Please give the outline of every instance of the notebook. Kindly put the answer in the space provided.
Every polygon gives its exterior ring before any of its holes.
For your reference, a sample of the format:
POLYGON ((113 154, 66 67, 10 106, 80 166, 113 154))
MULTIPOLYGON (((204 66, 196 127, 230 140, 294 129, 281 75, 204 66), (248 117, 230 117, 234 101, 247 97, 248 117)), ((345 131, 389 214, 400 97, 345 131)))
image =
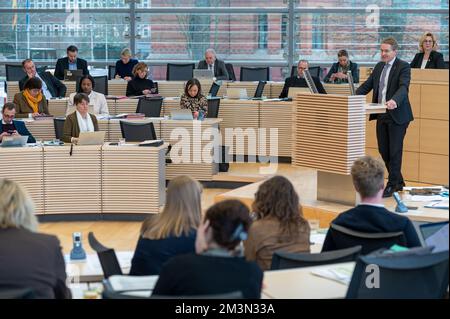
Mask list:
POLYGON ((101 145, 104 143, 105 135, 106 131, 97 131, 95 132, 81 132, 79 136, 79 139, 77 145, 101 145))

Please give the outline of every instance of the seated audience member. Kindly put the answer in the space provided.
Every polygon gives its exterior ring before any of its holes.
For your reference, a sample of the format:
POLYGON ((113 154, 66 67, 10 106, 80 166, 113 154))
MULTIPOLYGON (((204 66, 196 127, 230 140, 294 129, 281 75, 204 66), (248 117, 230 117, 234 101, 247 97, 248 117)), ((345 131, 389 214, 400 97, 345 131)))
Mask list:
POLYGON ((79 93, 84 93, 89 96, 90 103, 93 107, 93 113, 96 115, 109 115, 109 112, 106 98, 105 98, 104 94, 94 91, 95 86, 95 82, 92 76, 88 75, 84 75, 86 76, 81 77, 79 87, 77 93, 71 93, 69 98, 67 110, 66 115, 73 113, 75 109, 74 100, 74 96, 79 93))
MULTIPOLYGON (((406 241, 408 247, 422 246, 412 223, 408 218, 389 211, 384 207, 382 197, 384 189, 384 166, 382 162, 370 156, 365 156, 355 161, 351 169, 352 178, 355 189, 359 194, 361 198, 361 203, 357 206, 339 215, 332 223, 356 231, 368 233, 386 233, 403 231, 406 241)), ((324 242, 322 251, 329 251, 344 248, 337 246, 328 232, 324 242)))
POLYGON ((241 240, 245 239, 251 222, 248 208, 238 200, 228 200, 214 204, 208 209, 204 218, 204 222, 198 227, 196 242, 196 254, 188 254, 174 257, 163 266, 158 280, 153 291, 153 295, 176 295, 181 296, 188 295, 223 294, 240 290, 245 298, 260 298, 263 277, 263 273, 256 263, 246 261, 240 249, 241 240))
POLYGON ((128 82, 127 85, 126 96, 130 97, 131 96, 138 96, 152 94, 157 93, 153 80, 147 79, 148 73, 148 66, 143 62, 138 62, 134 67, 132 72, 133 74, 133 79, 128 82))
POLYGON ((6 136, 16 135, 29 136, 27 143, 35 143, 36 141, 32 135, 27 128, 24 122, 20 121, 16 121, 14 120, 16 112, 16 107, 14 103, 7 103, 3 106, 2 113, 2 119, 0 122, 0 142, 2 142, 3 137, 6 136))
POLYGON ((191 253, 195 253, 195 244, 196 232, 201 220, 201 185, 190 177, 186 176, 178 176, 170 181, 167 190, 165 207, 161 213, 147 218, 142 225, 141 232, 132 261, 131 266, 130 275, 158 275, 163 264, 176 255, 191 253))
POLYGON ((438 46, 436 38, 431 32, 425 32, 422 36, 419 42, 419 53, 417 53, 410 64, 411 68, 430 69, 445 69, 444 59, 442 53, 436 51, 438 46))
POLYGON ((58 59, 55 67, 54 76, 60 80, 64 80, 64 70, 82 70, 83 75, 88 75, 89 73, 88 68, 87 61, 83 59, 77 57, 78 53, 78 49, 75 45, 71 45, 66 49, 67 56, 63 58, 58 59))
POLYGON ((310 228, 308 222, 304 219, 299 202, 299 198, 292 184, 287 178, 280 176, 275 176, 261 184, 255 196, 255 200, 252 208, 257 218, 253 223, 250 228, 248 239, 244 243, 246 260, 252 261, 256 261, 262 270, 270 270, 273 252, 279 250, 291 253, 310 252, 310 228))
POLYGON ((68 143, 72 143, 76 144, 78 142, 78 138, 81 132, 90 132, 99 131, 98 121, 95 115, 89 113, 89 105, 90 99, 86 94, 82 93, 77 93, 74 97, 74 104, 76 108, 74 112, 67 116, 64 124, 63 133, 63 141, 68 143))
POLYGON ((334 63, 333 64, 328 73, 324 79, 324 82, 329 83, 334 83, 338 84, 343 83, 348 83, 348 76, 346 72, 351 71, 354 83, 359 83, 359 70, 357 64, 349 60, 349 56, 347 50, 340 50, 338 53, 338 62, 334 63))
MULTIPOLYGON (((304 60, 299 60, 297 67, 297 75, 290 77, 285 80, 285 83, 279 98, 284 98, 288 97, 289 87, 308 87, 307 83, 304 77, 303 71, 308 69, 308 61, 304 60)), ((327 94, 319 78, 312 76, 314 82, 317 89, 320 94, 327 94)))
POLYGON ((120 60, 117 61, 115 67, 115 73, 114 77, 117 79, 121 78, 127 81, 130 81, 133 77, 133 70, 134 66, 138 63, 138 59, 134 59, 130 58, 132 57, 131 50, 128 48, 126 48, 122 50, 120 60))
POLYGON ((214 76, 216 80, 227 80, 229 79, 229 75, 224 62, 216 58, 216 53, 214 49, 210 48, 205 51, 205 59, 199 62, 197 69, 204 69, 213 70, 214 72, 214 76))
POLYGON ((46 71, 37 73, 35 65, 31 59, 27 59, 22 62, 23 69, 27 75, 19 81, 19 86, 20 90, 23 90, 24 85, 27 80, 34 77, 39 78, 42 82, 42 90, 47 100, 58 97, 60 98, 65 97, 67 87, 49 72, 46 71))
POLYGON ((33 117, 45 114, 50 116, 46 99, 42 92, 42 83, 40 79, 34 76, 25 82, 23 91, 15 94, 13 102, 16 106, 16 118, 24 118, 33 117))
POLYGON ((206 117, 208 108, 208 102, 206 97, 202 93, 201 84, 197 79, 193 78, 187 82, 185 88, 184 93, 181 97, 180 102, 180 109, 191 109, 194 118, 198 118, 199 112, 202 112, 204 117, 206 117))
POLYGON ((15 182, 7 179, 0 179, 0 290, 30 289, 35 298, 50 299, 58 299, 71 298, 70 290, 66 286, 66 275, 64 259, 59 241, 56 236, 38 233, 38 222, 34 210, 32 199, 22 186, 15 182))

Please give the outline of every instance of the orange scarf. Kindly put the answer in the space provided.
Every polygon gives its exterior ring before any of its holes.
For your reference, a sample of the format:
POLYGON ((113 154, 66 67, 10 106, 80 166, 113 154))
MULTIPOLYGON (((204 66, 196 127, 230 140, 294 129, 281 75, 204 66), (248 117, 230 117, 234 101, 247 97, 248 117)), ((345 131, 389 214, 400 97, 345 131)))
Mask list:
POLYGON ((38 97, 33 97, 30 93, 28 89, 23 90, 23 94, 26 100, 33 110, 33 113, 38 113, 39 111, 39 104, 42 100, 43 99, 42 92, 38 92, 40 93, 36 96, 38 97))

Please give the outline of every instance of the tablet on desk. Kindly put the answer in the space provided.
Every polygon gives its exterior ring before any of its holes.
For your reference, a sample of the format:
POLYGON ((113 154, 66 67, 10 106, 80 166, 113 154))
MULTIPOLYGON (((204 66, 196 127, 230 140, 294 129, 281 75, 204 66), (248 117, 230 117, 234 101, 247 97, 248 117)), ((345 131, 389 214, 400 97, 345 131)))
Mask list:
POLYGON ((105 135, 106 131, 97 131, 95 132, 81 132, 79 136, 79 139, 77 145, 101 145, 104 143, 105 135))
POLYGON ((0 145, 3 147, 18 147, 25 146, 27 143, 29 136, 14 135, 12 136, 4 136, 0 145))

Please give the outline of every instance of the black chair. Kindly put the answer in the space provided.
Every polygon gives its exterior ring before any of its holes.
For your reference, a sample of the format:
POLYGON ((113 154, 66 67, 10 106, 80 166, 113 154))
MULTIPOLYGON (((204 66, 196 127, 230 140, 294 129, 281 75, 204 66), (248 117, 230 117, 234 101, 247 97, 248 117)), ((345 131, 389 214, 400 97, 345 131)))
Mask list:
POLYGON ((234 81, 236 81, 236 78, 233 65, 230 63, 225 63, 225 66, 227 70, 229 76, 229 80, 234 81))
MULTIPOLYGON (((313 67, 309 67, 308 69, 311 75, 319 78, 320 80, 321 76, 321 67, 319 66, 315 66, 313 67)), ((297 75, 297 66, 292 66, 291 73, 291 77, 297 75)))
POLYGON ((449 251, 445 251, 438 253, 434 253, 426 252, 425 248, 413 248, 409 251, 383 255, 377 254, 360 257, 357 262, 350 282, 346 297, 352 299, 440 299, 446 297, 449 280, 449 251), (367 282, 379 284, 375 287, 367 285, 367 282))
POLYGON ((56 139, 62 140, 63 136, 63 131, 65 122, 65 118, 54 118, 53 120, 54 124, 55 136, 56 139))
POLYGON ((213 82, 210 88, 209 92, 209 96, 214 97, 216 97, 218 92, 220 88, 220 85, 215 82, 213 82))
POLYGON ((362 246, 356 246, 350 248, 315 254, 307 253, 289 253, 281 251, 275 251, 272 258, 271 270, 285 269, 307 267, 346 262, 356 261, 361 251, 362 246))
POLYGON ((5 64, 6 77, 6 81, 19 81, 26 76, 26 74, 21 64, 15 65, 9 64, 5 64))
POLYGON ((157 94, 159 93, 159 89, 158 82, 153 82, 154 87, 155 91, 154 93, 157 94))
POLYGON ((251 68, 247 67, 241 67, 240 74, 240 81, 269 81, 270 79, 270 68, 268 67, 251 68))
POLYGON ((138 297, 121 292, 113 291, 108 283, 104 284, 104 289, 102 295, 103 299, 244 299, 243 295, 241 291, 237 291, 226 293, 221 294, 199 295, 174 296, 166 295, 152 295, 149 297, 138 297))
POLYGON ((96 76, 98 77, 93 77, 93 78, 95 82, 95 87, 93 90, 99 93, 101 93, 105 95, 108 95, 108 77, 106 76, 96 76))
POLYGON ((261 98, 264 90, 264 88, 266 84, 266 82, 264 81, 259 81, 259 82, 255 91, 254 98, 261 98))
POLYGON ((1 288, 0 291, 0 300, 7 299, 35 299, 35 295, 32 289, 28 288, 13 288, 9 289, 1 288))
POLYGON ((208 101, 208 111, 207 118, 218 118, 220 103, 220 98, 216 97, 217 98, 209 98, 208 101))
POLYGON ((102 268, 104 276, 106 279, 114 275, 121 275, 123 274, 118 260, 116 255, 114 249, 108 248, 102 245, 96 238, 92 232, 88 232, 88 240, 89 244, 94 251, 96 251, 102 268))
POLYGON ((406 246, 406 240, 403 232, 383 233, 366 233, 357 231, 335 224, 331 224, 328 231, 337 249, 343 249, 353 247, 358 245, 362 245, 361 254, 366 255, 377 249, 384 248, 389 248, 395 244, 403 246, 406 246))
POLYGON ((115 65, 108 65, 108 78, 109 80, 114 79, 115 73, 115 65))
POLYGON ((150 98, 145 97, 141 98, 140 98, 137 106, 136 113, 141 113, 145 114, 145 117, 160 117, 161 115, 161 111, 163 102, 163 98, 161 97, 154 97, 150 98))
POLYGON ((183 64, 176 64, 168 63, 167 66, 166 80, 169 81, 187 81, 193 78, 193 71, 195 67, 195 63, 183 64))
POLYGON ((152 122, 144 123, 139 123, 124 121, 120 121, 120 125, 122 136, 126 141, 141 142, 147 140, 153 140, 158 139, 152 122))
POLYGON ((444 63, 445 69, 449 69, 449 61, 444 61, 444 63))

